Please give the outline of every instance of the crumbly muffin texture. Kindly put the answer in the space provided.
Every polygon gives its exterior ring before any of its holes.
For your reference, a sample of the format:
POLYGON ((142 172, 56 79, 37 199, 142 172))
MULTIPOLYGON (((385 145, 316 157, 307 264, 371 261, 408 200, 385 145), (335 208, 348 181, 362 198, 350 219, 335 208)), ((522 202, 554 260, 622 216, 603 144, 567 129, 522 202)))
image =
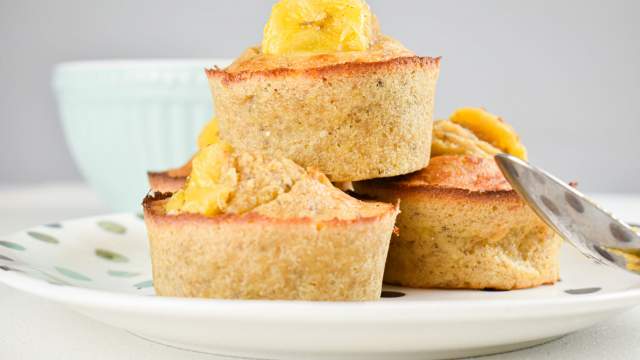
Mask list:
POLYGON ((313 168, 305 169, 288 159, 268 157, 258 153, 235 150, 223 143, 206 146, 197 153, 192 162, 190 177, 186 182, 167 202, 166 211, 171 215, 182 213, 194 213, 212 216, 222 214, 234 214, 239 215, 251 212, 277 219, 308 218, 318 221, 337 219, 349 220, 378 213, 385 204, 360 201, 344 193, 332 185, 325 175, 313 168))
POLYGON ((224 213, 235 214, 242 214, 250 211, 273 218, 287 219, 292 218, 311 218, 318 221, 335 219, 350 220, 363 216, 370 216, 379 212, 380 207, 387 206, 380 203, 360 201, 335 188, 322 173, 312 168, 306 170, 288 159, 275 159, 247 152, 239 152, 236 159, 236 168, 238 172, 238 183, 237 188, 224 213))

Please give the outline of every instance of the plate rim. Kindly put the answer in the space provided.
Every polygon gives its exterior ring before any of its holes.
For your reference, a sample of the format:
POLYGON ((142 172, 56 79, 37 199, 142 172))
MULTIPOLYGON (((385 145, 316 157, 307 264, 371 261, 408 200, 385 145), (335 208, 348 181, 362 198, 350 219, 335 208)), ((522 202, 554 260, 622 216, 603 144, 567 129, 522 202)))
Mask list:
POLYGON ((640 288, 603 294, 591 294, 559 299, 515 299, 435 301, 413 300, 405 300, 401 302, 385 301, 344 302, 332 301, 242 300, 186 298, 137 295, 61 285, 55 285, 11 271, 2 271, 0 275, 0 282, 18 290, 63 304, 123 312, 150 313, 158 315, 174 315, 200 317, 204 314, 215 317, 265 319, 277 318, 280 322, 287 319, 300 319, 301 314, 308 319, 309 311, 313 309, 313 318, 326 321, 354 319, 380 321, 384 319, 392 322, 412 320, 420 323, 423 319, 448 321, 473 318, 479 320, 489 318, 496 320, 515 318, 519 319, 590 313, 597 311, 607 311, 640 305, 640 288))
MULTIPOLYGON (((429 301, 417 300, 387 301, 383 300, 344 302, 337 301, 261 300, 213 299, 153 296, 114 292, 105 290, 53 284, 13 271, 0 271, 0 282, 12 288, 63 304, 87 308, 97 308, 105 310, 200 317, 204 315, 217 317, 263 319, 294 320, 302 317, 309 319, 309 311, 313 312, 313 318, 320 321, 354 320, 421 322, 426 319, 448 321, 470 319, 485 319, 536 318, 563 315, 572 315, 625 308, 640 305, 640 286, 604 293, 587 294, 562 298, 530 299, 436 300, 429 301)), ((124 216, 137 217, 137 213, 127 212, 114 213, 64 220, 59 223, 82 222, 124 216)), ((44 226, 39 225, 5 235, 10 237, 44 226)))

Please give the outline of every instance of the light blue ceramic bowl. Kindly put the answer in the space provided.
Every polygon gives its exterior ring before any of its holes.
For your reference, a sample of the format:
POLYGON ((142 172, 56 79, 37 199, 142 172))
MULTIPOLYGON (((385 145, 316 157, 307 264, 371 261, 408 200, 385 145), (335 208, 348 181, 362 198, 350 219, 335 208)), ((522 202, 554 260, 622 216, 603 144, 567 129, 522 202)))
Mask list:
POLYGON ((59 64, 54 70, 53 85, 58 100, 60 115, 68 145, 80 170, 90 184, 115 211, 141 211, 140 203, 148 189, 146 174, 147 170, 162 170, 181 165, 188 160, 196 148, 196 138, 202 127, 212 116, 213 105, 204 69, 215 65, 226 66, 230 60, 222 59, 204 60, 126 60, 75 62, 59 64))

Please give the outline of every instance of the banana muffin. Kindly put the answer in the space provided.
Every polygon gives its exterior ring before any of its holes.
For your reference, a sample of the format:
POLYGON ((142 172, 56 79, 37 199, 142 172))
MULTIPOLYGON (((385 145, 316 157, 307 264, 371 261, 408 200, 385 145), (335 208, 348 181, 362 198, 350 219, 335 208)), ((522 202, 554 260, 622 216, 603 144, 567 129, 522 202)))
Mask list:
POLYGON ((505 290, 526 288, 555 283, 559 277, 558 257, 561 239, 554 231, 544 224, 509 185, 493 159, 471 156, 444 155, 432 158, 428 167, 416 173, 390 179, 383 179, 354 183, 356 191, 382 201, 400 201, 401 212, 397 220, 400 235, 392 237, 384 278, 385 282, 409 287, 428 288, 500 289, 505 290))
POLYGON ((213 68, 206 71, 214 101, 215 111, 220 121, 220 137, 239 149, 263 152, 270 156, 288 158, 303 166, 312 166, 324 172, 332 182, 344 182, 405 174, 426 167, 430 157, 433 106, 440 58, 419 57, 394 39, 379 33, 377 21, 363 0, 313 1, 283 0, 275 6, 266 28, 262 46, 251 47, 226 69, 213 68))
POLYGON ((360 201, 333 187, 324 175, 313 169, 306 170, 287 159, 266 157, 255 153, 235 151, 225 143, 206 146, 194 157, 191 174, 183 188, 172 194, 157 193, 146 197, 143 204, 151 251, 154 286, 158 295, 234 299, 349 300, 374 300, 380 297, 385 260, 398 209, 397 205, 360 201))

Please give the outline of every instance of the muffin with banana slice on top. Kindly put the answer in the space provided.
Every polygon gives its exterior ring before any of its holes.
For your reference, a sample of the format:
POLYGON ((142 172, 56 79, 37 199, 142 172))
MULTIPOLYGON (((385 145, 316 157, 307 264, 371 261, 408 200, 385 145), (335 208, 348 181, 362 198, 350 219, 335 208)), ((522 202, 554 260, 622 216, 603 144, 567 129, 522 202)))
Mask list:
POLYGON ((344 182, 405 174, 425 167, 429 160, 435 87, 439 71, 439 58, 418 56, 398 41, 381 33, 376 18, 364 0, 280 0, 274 7, 265 28, 262 44, 248 49, 226 69, 215 68, 206 70, 220 126, 220 137, 239 149, 264 152, 269 155, 288 158, 303 166, 311 166, 323 171, 332 182, 344 182))
POLYGON ((384 278, 387 283, 420 288, 437 288, 492 289, 511 290, 555 283, 559 277, 559 251, 561 239, 552 229, 545 225, 511 187, 500 171, 492 156, 503 151, 526 159, 526 150, 513 129, 498 117, 479 108, 466 108, 457 111, 447 120, 435 121, 431 161, 429 166, 415 173, 388 179, 380 179, 355 183, 356 192, 370 196, 381 201, 400 201, 401 211, 397 221, 399 232, 391 241, 384 278))
POLYGON ((385 260, 398 209, 396 204, 360 201, 335 188, 323 174, 313 169, 305 169, 286 158, 275 158, 256 153, 235 150, 227 143, 219 142, 202 148, 192 160, 191 172, 183 187, 173 193, 153 193, 144 199, 144 217, 150 244, 154 286, 158 295, 234 299, 269 299, 354 301, 373 300, 380 298, 385 260))

